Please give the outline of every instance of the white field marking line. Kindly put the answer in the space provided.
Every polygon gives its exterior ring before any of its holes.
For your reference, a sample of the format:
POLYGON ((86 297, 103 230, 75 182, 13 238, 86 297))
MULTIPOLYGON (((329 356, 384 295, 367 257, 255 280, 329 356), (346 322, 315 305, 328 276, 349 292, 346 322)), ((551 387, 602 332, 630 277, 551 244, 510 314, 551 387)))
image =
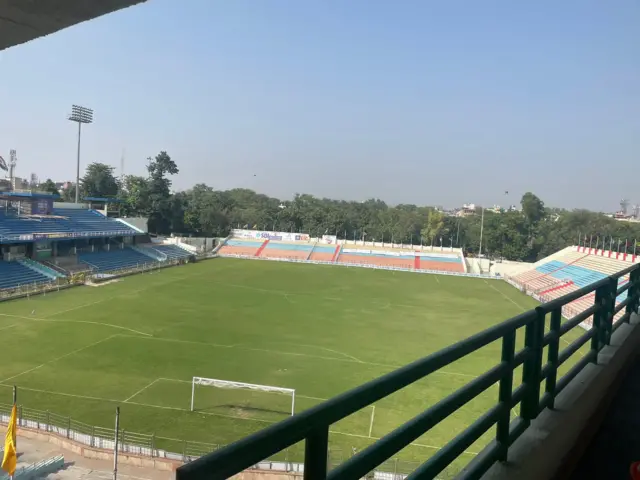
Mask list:
MULTIPOLYGON (((122 401, 111 399, 52 391, 23 387, 19 387, 23 390, 55 395, 114 403, 120 403, 122 401)), ((206 412, 196 412, 196 414, 241 420, 258 422, 261 423, 273 424, 278 422, 252 418, 206 412)), ((128 402, 129 405, 134 405, 144 407, 185 412, 191 414, 192 412, 187 409, 176 407, 163 406, 133 402, 128 402)), ((353 437, 368 439, 379 440, 381 437, 369 437, 365 435, 348 433, 344 432, 330 430, 329 433, 353 437)), ((415 443, 409 445, 425 448, 440 450, 442 447, 431 445, 415 443)), ((477 455, 477 452, 466 451, 462 453, 473 455, 477 455)), ((0 382, 0 387, 12 388, 12 385, 5 385, 0 382)), ((165 380, 172 380, 174 379, 162 379, 165 380)), ((174 380, 177 381, 183 380, 174 380)))
POLYGON ((506 299, 512 303, 517 307, 523 311, 523 312, 527 310, 525 307, 523 307, 512 299, 503 292, 497 289, 496 287, 486 280, 482 280, 493 289, 500 294, 506 299))
MULTIPOLYGON (((86 304, 81 305, 47 315, 42 318, 47 318, 72 311, 84 308, 115 299, 115 298, 123 296, 136 294, 148 290, 186 279, 192 277, 203 275, 209 273, 209 271, 205 271, 201 272, 196 272, 186 275, 174 278, 157 284, 151 285, 135 290, 127 291, 105 298, 86 304)), ((226 268, 219 268, 216 272, 230 268, 229 266, 226 268)))
MULTIPOLYGON (((348 358, 329 357, 302 353, 246 347, 241 344, 226 345, 168 338, 151 336, 142 337, 133 335, 121 334, 116 335, 125 338, 135 338, 145 340, 150 340, 207 346, 217 348, 234 348, 241 350, 254 351, 280 355, 295 356, 313 358, 317 359, 361 364, 386 368, 395 369, 401 368, 402 366, 363 361, 358 361, 348 358)), ((432 373, 435 374, 450 376, 458 376, 477 379, 478 375, 438 370, 432 373)))
POLYGON ((52 319, 46 318, 21 316, 9 314, 4 314, 0 313, 0 316, 3 316, 12 318, 16 318, 38 322, 50 322, 54 323, 58 322, 63 323, 76 323, 96 325, 109 327, 129 331, 141 335, 152 337, 154 335, 139 331, 126 327, 100 322, 89 321, 83 320, 59 319, 52 319))
POLYGON ((440 280, 438 279, 438 275, 433 275, 433 277, 434 277, 438 284, 440 284, 440 280))
MULTIPOLYGON (((21 390, 31 391, 41 393, 84 399, 115 403, 122 403, 121 400, 112 399, 67 393, 52 391, 30 388, 20 386, 21 390)), ((261 423, 272 424, 277 422, 266 420, 229 415, 206 412, 197 412, 197 414, 211 416, 242 420, 252 421, 261 423)), ((163 406, 141 403, 131 401, 126 404, 131 405, 176 411, 181 411, 191 413, 190 410, 177 407, 163 406)), ((8 388, 13 386, 7 385, 0 382, 0 386, 8 387, 8 388)))
POLYGON ((145 386, 141 389, 123 401, 123 403, 127 403, 128 402, 136 396, 143 392, 145 390, 153 385, 160 380, 162 379, 158 378, 145 386))
POLYGON ((151 336, 155 336, 157 334, 170 328, 174 328, 183 325, 189 321, 185 319, 185 320, 174 323, 158 329, 153 331, 153 335, 151 336))
MULTIPOLYGON (((335 350, 328 348, 316 345, 302 344, 296 343, 294 344, 286 342, 269 342, 272 343, 276 343, 284 345, 295 345, 303 347, 321 349, 319 350, 324 350, 328 352, 337 354, 351 359, 359 363, 367 363, 353 356, 340 351, 335 350)), ((244 344, 238 344, 235 346, 241 346, 244 344)))
POLYGON ((369 438, 371 438, 374 421, 375 409, 375 405, 373 405, 372 408, 370 424, 369 429, 369 438))
POLYGON ((118 335, 113 335, 103 339, 75 350, 73 351, 48 361, 37 366, 20 373, 4 379, 0 381, 0 384, 36 370, 67 357, 73 355, 82 351, 93 347, 99 344, 107 341, 113 338, 118 335))
MULTIPOLYGON (((329 433, 334 434, 343 435, 353 437, 376 440, 380 440, 381 437, 369 437, 365 435, 347 433, 338 431, 330 430, 329 433)), ((438 446, 416 443, 411 443, 408 445, 419 447, 432 449, 436 450, 440 450, 444 447, 438 447, 438 446)), ((463 454, 474 455, 478 455, 478 452, 468 451, 464 451, 463 454)))
MULTIPOLYGON (((499 290, 492 284, 486 280, 484 280, 484 282, 499 293, 505 298, 522 310, 523 312, 527 309, 523 307, 517 303, 503 292, 499 290)), ((565 339, 566 338, 561 337, 560 338, 566 345, 570 345, 572 344, 565 339)), ((579 350, 578 352, 582 358, 584 355, 579 350)))
POLYGON ((17 324, 13 324, 0 328, 0 330, 5 330, 16 326, 20 324, 15 323, 17 324))

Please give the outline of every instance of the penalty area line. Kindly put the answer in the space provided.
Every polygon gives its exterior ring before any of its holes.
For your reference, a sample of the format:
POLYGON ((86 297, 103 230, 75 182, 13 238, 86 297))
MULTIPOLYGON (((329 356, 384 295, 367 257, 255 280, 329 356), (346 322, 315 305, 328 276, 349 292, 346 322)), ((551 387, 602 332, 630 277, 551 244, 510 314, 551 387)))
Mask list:
MULTIPOLYGON (((143 407, 184 412, 190 414, 194 414, 226 418, 237 420, 251 421, 266 424, 274 424, 279 422, 266 420, 206 412, 192 412, 188 409, 177 407, 155 405, 129 401, 127 404, 143 407)), ((21 391, 22 390, 61 396, 114 403, 122 403, 121 400, 75 394, 45 390, 20 386, 21 391)), ((381 437, 377 437, 330 430, 329 433, 339 435, 374 440, 380 440, 381 437)), ((439 450, 443 448, 437 446, 418 443, 411 443, 410 446, 439 450)), ((478 452, 464 451, 463 454, 476 455, 478 452)), ((0 382, 0 387, 13 388, 13 386, 4 384, 0 382)), ((167 380, 184 382, 179 380, 160 378, 156 380, 167 380)))
POLYGON ((127 403, 132 399, 159 381, 163 379, 159 378, 158 378, 157 379, 148 384, 126 399, 124 401, 123 399, 123 403, 127 403))

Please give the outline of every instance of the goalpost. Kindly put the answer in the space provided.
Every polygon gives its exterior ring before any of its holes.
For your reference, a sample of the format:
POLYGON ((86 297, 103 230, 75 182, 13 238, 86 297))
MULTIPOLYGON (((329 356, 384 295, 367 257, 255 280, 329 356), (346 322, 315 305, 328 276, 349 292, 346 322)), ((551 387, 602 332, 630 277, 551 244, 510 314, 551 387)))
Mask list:
POLYGON ((246 383, 216 379, 197 377, 193 377, 192 381, 191 404, 191 411, 194 411, 195 391, 196 385, 207 386, 226 389, 241 389, 259 391, 269 393, 277 393, 291 396, 291 415, 294 415, 295 411, 295 389, 246 383))

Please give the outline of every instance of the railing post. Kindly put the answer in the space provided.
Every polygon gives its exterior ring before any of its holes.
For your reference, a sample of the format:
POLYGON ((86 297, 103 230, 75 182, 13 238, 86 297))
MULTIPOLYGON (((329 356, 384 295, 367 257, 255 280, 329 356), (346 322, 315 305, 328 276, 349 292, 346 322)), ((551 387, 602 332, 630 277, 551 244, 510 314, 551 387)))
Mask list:
POLYGON ((556 383, 557 379, 558 360, 559 354, 560 332, 562 313, 562 308, 560 307, 551 312, 550 326, 551 338, 548 348, 548 363, 550 366, 550 371, 545 383, 545 393, 550 396, 550 402, 548 406, 550 409, 554 409, 556 383))
POLYGON ((607 309, 606 305, 608 285, 597 288, 595 296, 595 303, 598 307, 598 309, 593 316, 593 323, 592 327, 594 331, 591 341, 591 350, 593 359, 593 363, 597 363, 597 355, 602 346, 602 331, 607 313, 607 309))
POLYGON ((496 436, 496 441, 500 448, 498 456, 498 460, 503 462, 507 461, 508 448, 509 444, 509 431, 511 407, 513 380, 513 362, 515 353, 516 329, 506 334, 502 339, 502 348, 501 363, 508 365, 508 371, 501 377, 499 385, 499 402, 503 406, 503 410, 497 423, 496 436))
POLYGON ((606 316, 603 317, 604 321, 603 326, 602 342, 603 346, 610 344, 610 339, 612 334, 614 317, 614 309, 615 311, 618 283, 618 278, 609 277, 607 289, 607 294, 605 303, 606 305, 606 316))
POLYGON ((632 313, 638 313, 639 300, 640 292, 640 268, 639 268, 630 273, 629 282, 630 286, 628 290, 628 295, 630 299, 629 303, 627 304, 626 311, 629 315, 627 315, 627 322, 630 322, 630 317, 632 313))
POLYGON ((305 452, 304 475, 304 480, 325 480, 327 475, 328 453, 328 440, 329 426, 313 431, 309 434, 305 440, 305 452))
POLYGON ((540 397, 540 377, 543 351, 542 342, 544 334, 545 314, 543 310, 538 307, 536 310, 537 315, 535 320, 529 323, 525 328, 525 348, 528 354, 523 366, 523 382, 526 386, 526 390, 522 402, 521 411, 521 415, 525 420, 530 421, 536 418, 538 414, 540 397))

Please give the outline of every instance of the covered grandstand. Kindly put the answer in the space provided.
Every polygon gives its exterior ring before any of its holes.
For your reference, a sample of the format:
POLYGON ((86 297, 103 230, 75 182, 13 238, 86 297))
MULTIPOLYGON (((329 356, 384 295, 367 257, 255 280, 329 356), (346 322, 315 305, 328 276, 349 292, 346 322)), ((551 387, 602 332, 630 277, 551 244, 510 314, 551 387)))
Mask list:
POLYGON ((110 218, 98 211, 81 205, 58 208, 54 202, 56 195, 24 192, 2 192, 0 196, 0 297, 5 298, 22 292, 33 293, 42 288, 69 284, 76 273, 103 274, 111 272, 134 271, 141 268, 178 263, 192 259, 193 253, 176 245, 152 244, 147 236, 125 222, 110 218))

